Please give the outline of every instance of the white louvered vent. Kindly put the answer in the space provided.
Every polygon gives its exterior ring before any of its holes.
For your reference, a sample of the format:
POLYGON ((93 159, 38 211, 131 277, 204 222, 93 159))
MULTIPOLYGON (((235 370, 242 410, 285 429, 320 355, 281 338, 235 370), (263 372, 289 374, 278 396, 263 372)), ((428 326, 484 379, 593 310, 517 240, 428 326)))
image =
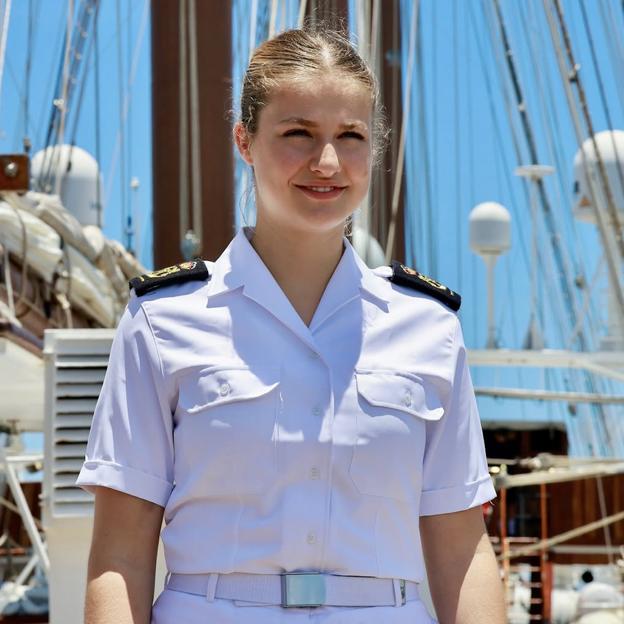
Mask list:
POLYGON ((74 484, 84 460, 91 421, 107 366, 114 330, 109 329, 46 330, 44 344, 45 372, 45 437, 43 499, 43 522, 48 525, 55 518, 83 517, 92 515, 93 497, 74 484))

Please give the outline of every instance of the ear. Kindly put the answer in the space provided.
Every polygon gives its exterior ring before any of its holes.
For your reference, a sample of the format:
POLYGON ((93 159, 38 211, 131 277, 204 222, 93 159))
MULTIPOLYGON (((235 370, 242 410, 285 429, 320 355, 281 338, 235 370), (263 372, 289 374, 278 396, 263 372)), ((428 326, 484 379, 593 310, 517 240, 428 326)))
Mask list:
POLYGON ((241 122, 239 121, 234 125, 233 132, 233 139, 242 158, 248 165, 253 166, 253 159, 251 153, 251 139, 248 132, 241 122))

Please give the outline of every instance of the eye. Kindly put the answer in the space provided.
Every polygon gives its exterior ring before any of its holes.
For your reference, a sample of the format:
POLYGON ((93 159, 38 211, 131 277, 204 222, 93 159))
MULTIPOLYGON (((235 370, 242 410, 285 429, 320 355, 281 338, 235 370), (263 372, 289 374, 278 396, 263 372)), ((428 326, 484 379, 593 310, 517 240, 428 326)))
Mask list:
POLYGON ((295 128, 297 129, 292 129, 287 131, 282 135, 286 137, 291 136, 311 136, 308 130, 307 130, 303 128, 295 128))
POLYGON ((354 138, 360 140, 365 140, 365 137, 360 133, 356 131, 346 131, 340 135, 341 137, 350 138, 354 138))

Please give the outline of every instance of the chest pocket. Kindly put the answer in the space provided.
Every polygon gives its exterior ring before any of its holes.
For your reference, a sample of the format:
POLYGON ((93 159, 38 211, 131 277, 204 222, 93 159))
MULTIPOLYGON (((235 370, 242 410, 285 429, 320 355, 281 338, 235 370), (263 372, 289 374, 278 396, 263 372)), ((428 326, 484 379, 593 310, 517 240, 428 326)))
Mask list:
POLYGON ((196 491, 188 492, 189 496, 214 494, 235 495, 264 492, 275 479, 277 458, 276 448, 280 403, 280 367, 263 367, 209 368, 189 375, 181 381, 174 434, 176 461, 176 488, 193 487, 196 491))
POLYGON ((355 375, 357 388, 357 399, 356 422, 357 436, 350 465, 350 477, 361 494, 393 498, 409 502, 419 495, 422 481, 421 475, 426 431, 426 421, 435 421, 442 418, 444 411, 437 393, 421 378, 416 375, 395 371, 357 370, 355 375))

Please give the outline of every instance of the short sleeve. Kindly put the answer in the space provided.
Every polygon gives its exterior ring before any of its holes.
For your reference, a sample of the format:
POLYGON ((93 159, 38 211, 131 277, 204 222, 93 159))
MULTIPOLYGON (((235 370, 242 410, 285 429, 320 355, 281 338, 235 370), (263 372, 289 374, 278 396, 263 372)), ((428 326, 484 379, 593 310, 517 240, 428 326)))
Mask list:
POLYGON ((451 347, 452 385, 442 418, 437 421, 427 421, 426 426, 426 440, 423 469, 423 485, 420 511, 421 515, 433 515, 461 511, 484 503, 497 497, 489 474, 481 424, 468 365, 461 327, 457 318, 451 347))
POLYGON ((173 421, 169 385, 163 371, 154 336, 146 313, 138 299, 133 295, 121 319, 112 344, 107 371, 94 414, 88 441, 85 460, 76 483, 89 492, 94 492, 93 486, 105 486, 165 506, 173 487, 173 421))

